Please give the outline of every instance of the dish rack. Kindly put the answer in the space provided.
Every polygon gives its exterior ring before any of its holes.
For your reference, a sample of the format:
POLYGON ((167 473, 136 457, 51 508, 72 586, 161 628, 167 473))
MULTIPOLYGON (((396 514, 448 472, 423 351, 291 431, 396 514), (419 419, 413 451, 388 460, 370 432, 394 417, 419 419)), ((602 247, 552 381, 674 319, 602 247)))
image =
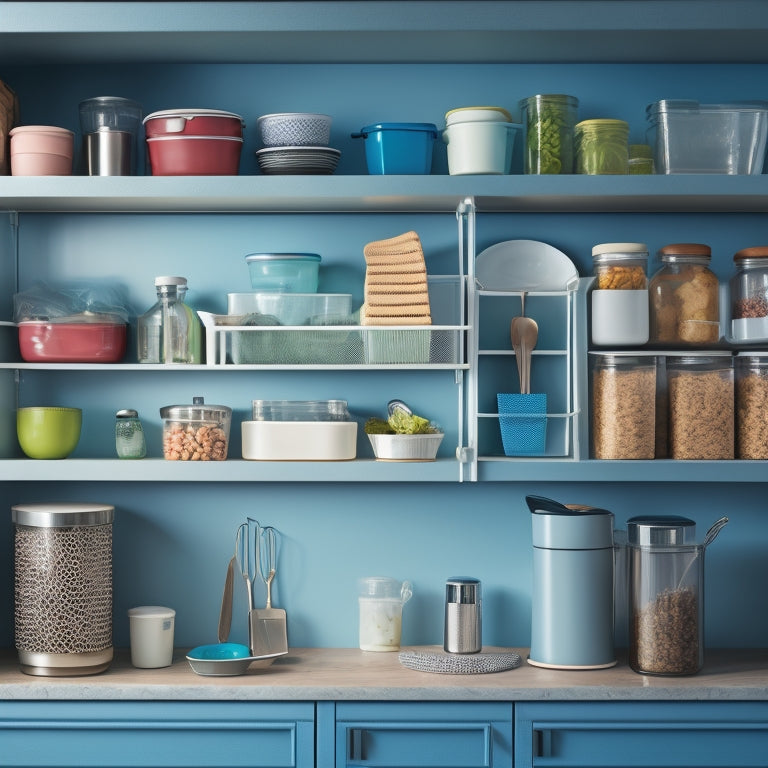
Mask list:
POLYGON ((462 291, 462 276, 447 275, 429 277, 429 290, 433 324, 428 326, 300 325, 231 325, 232 317, 199 311, 206 333, 206 360, 208 365, 368 366, 387 365, 427 366, 437 365, 454 366, 462 365, 464 360, 464 333, 469 327, 461 323, 462 291))
POLYGON ((474 333, 469 354, 470 370, 468 385, 472 415, 468 429, 469 445, 477 461, 516 461, 551 459, 579 460, 581 453, 582 434, 580 393, 583 389, 582 355, 577 351, 586 348, 585 327, 586 323, 585 296, 590 280, 575 278, 564 291, 490 291, 475 286, 472 304, 474 333), (500 393, 520 393, 520 384, 515 356, 510 339, 510 320, 522 313, 523 303, 526 315, 536 320, 539 327, 539 338, 531 360, 531 393, 545 395, 546 412, 532 417, 530 413, 500 414, 497 397, 500 393), (515 429, 515 419, 520 419, 521 430, 525 424, 543 428, 545 435, 532 451, 519 454, 505 450, 502 440, 502 429, 515 429))

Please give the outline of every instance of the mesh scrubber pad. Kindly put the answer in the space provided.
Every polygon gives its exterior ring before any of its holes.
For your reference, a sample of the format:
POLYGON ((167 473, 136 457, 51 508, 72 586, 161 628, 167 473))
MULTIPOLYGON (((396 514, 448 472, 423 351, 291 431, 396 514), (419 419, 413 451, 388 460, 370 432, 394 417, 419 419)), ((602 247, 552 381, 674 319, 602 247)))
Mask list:
POLYGON ((521 663, 521 656, 514 652, 479 653, 473 654, 456 654, 435 652, 401 651, 398 657, 400 663, 407 668, 419 671, 450 674, 480 674, 500 672, 518 667, 521 663))

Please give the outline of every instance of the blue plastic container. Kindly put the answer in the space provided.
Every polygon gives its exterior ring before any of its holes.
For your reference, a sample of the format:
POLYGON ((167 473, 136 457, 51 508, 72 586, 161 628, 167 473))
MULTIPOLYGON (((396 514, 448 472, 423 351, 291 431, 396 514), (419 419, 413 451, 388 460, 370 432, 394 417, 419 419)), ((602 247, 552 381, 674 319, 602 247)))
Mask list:
POLYGON ((431 173, 433 146, 438 134, 437 125, 428 123, 379 123, 363 127, 359 133, 352 134, 352 138, 365 138, 366 159, 369 175, 423 175, 431 173))
POLYGON ((306 253, 253 253, 246 256, 246 262, 249 272, 252 289, 259 292, 303 293, 316 293, 318 289, 321 255, 306 253))
POLYGON ((547 405, 546 393, 520 394, 498 393, 497 398, 501 436, 505 456, 540 456, 545 454, 546 447, 547 405))

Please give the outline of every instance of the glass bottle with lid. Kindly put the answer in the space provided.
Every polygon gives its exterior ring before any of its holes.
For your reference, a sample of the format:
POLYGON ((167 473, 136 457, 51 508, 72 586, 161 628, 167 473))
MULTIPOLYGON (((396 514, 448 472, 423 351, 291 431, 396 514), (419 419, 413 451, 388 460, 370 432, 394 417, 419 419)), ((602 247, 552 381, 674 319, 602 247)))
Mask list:
POLYGON ((574 169, 574 128, 577 121, 578 99, 570 95, 558 94, 538 94, 519 101, 524 133, 524 173, 529 174, 572 174, 574 169))
POLYGON ((155 277, 157 301, 147 312, 139 317, 137 332, 138 342, 137 357, 139 363, 202 363, 202 337, 201 324, 196 314, 184 301, 187 290, 187 281, 185 277, 167 276, 155 277))
POLYGON ((649 284, 650 306, 650 325, 649 342, 659 344, 684 345, 704 345, 717 343, 720 337, 719 318, 719 281, 710 269, 711 251, 709 245, 693 243, 680 243, 663 246, 658 253, 662 266, 653 276, 649 284))
POLYGON ((733 257, 735 272, 730 282, 731 310, 731 333, 734 340, 750 342, 768 339, 768 245, 741 249, 733 257))
POLYGON ((119 458, 134 459, 144 458, 146 454, 146 444, 142 425, 136 410, 130 409, 123 409, 116 412, 115 434, 116 452, 119 458))
POLYGON ((628 174, 628 150, 629 124, 625 121, 613 119, 591 119, 582 121, 575 126, 574 132, 575 154, 575 172, 580 174, 599 175, 617 175, 628 174))

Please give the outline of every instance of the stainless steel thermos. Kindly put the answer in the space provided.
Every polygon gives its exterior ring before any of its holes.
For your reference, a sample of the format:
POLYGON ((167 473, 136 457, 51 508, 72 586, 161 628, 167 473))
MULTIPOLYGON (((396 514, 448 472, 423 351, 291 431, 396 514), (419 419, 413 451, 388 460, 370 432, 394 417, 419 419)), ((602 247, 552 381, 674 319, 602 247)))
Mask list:
POLYGON ((450 653, 478 653, 482 647, 482 601, 480 581, 474 578, 454 577, 447 580, 446 584, 444 650, 450 653))
POLYGON ((526 500, 532 514, 533 558, 532 629, 529 663, 535 666, 565 669, 592 669, 610 667, 616 664, 614 652, 614 515, 607 510, 580 506, 571 507, 538 496, 527 496, 526 500))

